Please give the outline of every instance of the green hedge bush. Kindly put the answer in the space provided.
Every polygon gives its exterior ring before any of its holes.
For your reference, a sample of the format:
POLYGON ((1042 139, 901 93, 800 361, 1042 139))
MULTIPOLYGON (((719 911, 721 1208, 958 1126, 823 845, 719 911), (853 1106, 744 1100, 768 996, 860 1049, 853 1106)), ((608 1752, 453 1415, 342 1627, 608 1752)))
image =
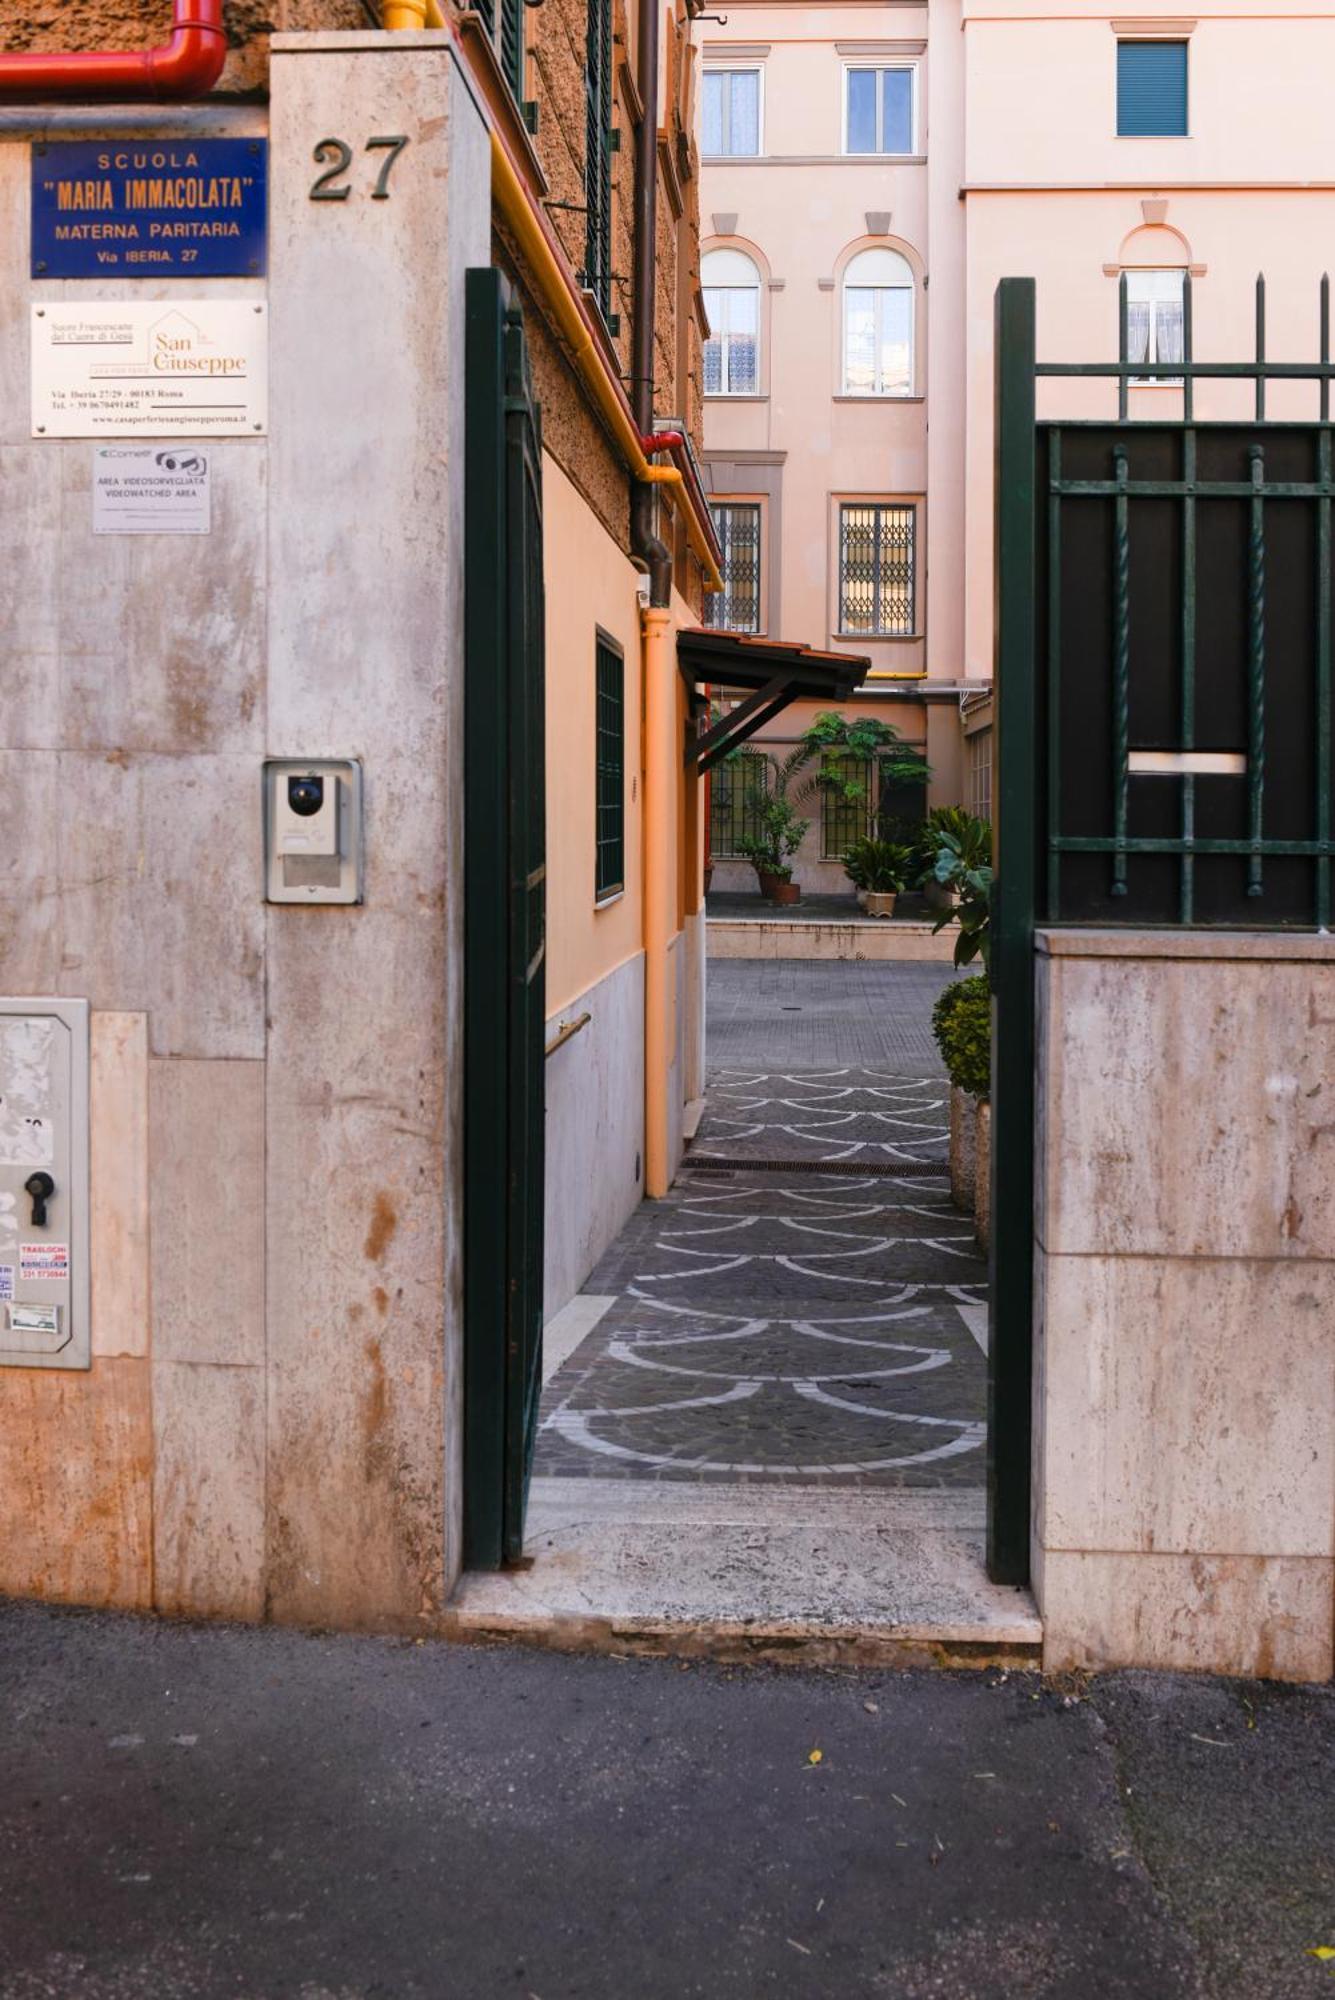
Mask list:
POLYGON ((977 1098, 989 1098, 991 1077, 990 1006, 989 980, 985 974, 953 982, 943 990, 933 1010, 932 1028, 951 1082, 977 1098))

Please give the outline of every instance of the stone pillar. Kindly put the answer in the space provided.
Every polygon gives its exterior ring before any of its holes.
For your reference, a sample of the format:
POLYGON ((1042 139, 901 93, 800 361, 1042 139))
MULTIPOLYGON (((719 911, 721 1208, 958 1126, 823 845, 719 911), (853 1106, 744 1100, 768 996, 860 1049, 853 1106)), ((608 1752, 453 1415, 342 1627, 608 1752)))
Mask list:
POLYGON ((342 1626, 430 1627, 457 1572, 460 1512, 462 853, 464 270, 491 261, 488 137, 447 34, 277 35, 272 43, 271 351, 268 746, 271 755, 361 757, 366 777, 365 906, 267 909, 268 1607, 272 1617, 342 1626), (345 200, 312 200, 315 147, 332 136, 350 148, 345 200), (369 141, 407 137, 397 158, 369 141))
POLYGON ((1335 1434, 1335 940, 1307 934, 1051 931, 1039 934, 1039 1114, 1036 1225, 1035 1588, 1044 1619, 1047 1667, 1138 1665, 1321 1681, 1332 1673, 1335 1434))

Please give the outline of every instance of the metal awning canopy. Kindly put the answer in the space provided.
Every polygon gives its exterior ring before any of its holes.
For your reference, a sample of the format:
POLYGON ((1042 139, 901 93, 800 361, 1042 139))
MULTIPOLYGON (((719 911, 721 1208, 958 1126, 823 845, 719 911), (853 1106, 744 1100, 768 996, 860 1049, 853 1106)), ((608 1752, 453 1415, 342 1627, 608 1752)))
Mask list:
POLYGON ((689 628, 678 632, 678 666, 693 692, 700 687, 745 694, 741 703, 701 734, 689 737, 685 761, 703 773, 739 747, 791 702, 806 699, 835 704, 849 699, 871 671, 868 657, 821 652, 800 643, 776 641, 714 630, 689 628))

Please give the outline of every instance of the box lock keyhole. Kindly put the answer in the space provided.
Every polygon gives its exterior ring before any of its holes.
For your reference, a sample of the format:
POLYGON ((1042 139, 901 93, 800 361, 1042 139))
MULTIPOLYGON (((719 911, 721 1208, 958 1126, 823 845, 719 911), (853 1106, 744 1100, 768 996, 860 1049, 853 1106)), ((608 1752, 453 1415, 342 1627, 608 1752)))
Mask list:
POLYGON ((55 1184, 52 1176, 44 1171, 38 1171, 29 1176, 24 1184, 25 1190, 32 1199, 31 1226, 35 1228, 44 1228, 48 1225, 47 1204, 55 1191, 55 1184))

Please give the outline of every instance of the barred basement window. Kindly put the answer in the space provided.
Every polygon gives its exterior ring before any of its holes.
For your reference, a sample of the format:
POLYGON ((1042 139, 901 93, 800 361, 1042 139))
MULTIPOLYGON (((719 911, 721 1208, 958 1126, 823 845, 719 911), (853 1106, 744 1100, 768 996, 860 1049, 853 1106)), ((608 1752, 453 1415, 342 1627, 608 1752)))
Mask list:
POLYGON ((742 859, 741 844, 743 839, 760 837, 759 812, 768 792, 770 766, 768 758, 761 754, 743 751, 735 757, 722 760, 710 773, 711 799, 710 852, 714 860, 742 859))
POLYGON ((851 798, 836 790, 821 789, 821 859, 841 860, 854 841, 867 835, 871 831, 873 818, 873 768, 870 760, 847 755, 827 760, 826 770, 839 777, 844 784, 860 787, 858 795, 851 798))
POLYGON ((753 634, 760 631, 760 553, 761 509, 758 503, 730 503, 710 506, 722 551, 721 571, 725 585, 725 591, 705 596, 705 624, 712 628, 753 634))
POLYGON ((596 646, 596 855, 595 894, 599 901, 624 889, 624 730, 624 662, 620 651, 600 637, 596 646))
POLYGON ((914 634, 916 509, 912 505, 846 504, 840 508, 839 595, 839 632, 853 636, 908 637, 914 634))
POLYGON ((523 19, 524 15, 524 0, 472 0, 476 11, 480 15, 495 49, 503 75, 517 101, 522 101, 524 77, 523 19))
POLYGON ((587 208, 584 284, 593 295, 605 319, 611 319, 611 137, 613 39, 612 32, 612 0, 589 0, 587 17, 585 202, 587 208))

